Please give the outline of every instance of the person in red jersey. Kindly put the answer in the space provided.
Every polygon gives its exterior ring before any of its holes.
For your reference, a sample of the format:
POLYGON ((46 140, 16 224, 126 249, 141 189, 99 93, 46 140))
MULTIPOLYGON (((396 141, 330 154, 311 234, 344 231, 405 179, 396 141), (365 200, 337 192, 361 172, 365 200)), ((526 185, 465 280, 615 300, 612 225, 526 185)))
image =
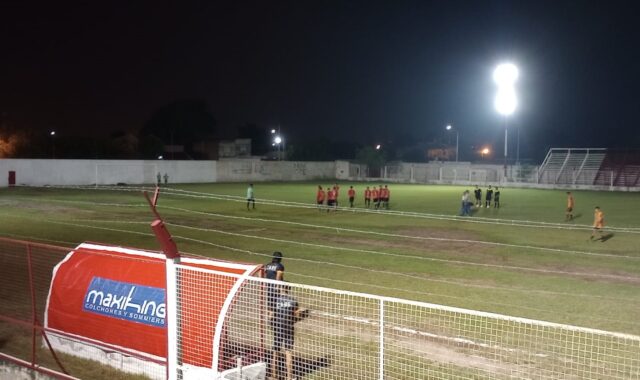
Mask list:
POLYGON ((333 185, 333 190, 335 194, 335 205, 336 209, 338 207, 339 191, 340 188, 338 184, 337 183, 333 185))
POLYGON ((377 210, 378 207, 379 197, 379 193, 378 189, 374 186, 372 190, 372 198, 374 205, 377 210))
POLYGON ((322 187, 322 186, 319 185, 318 188, 316 198, 318 210, 320 211, 323 207, 326 196, 326 194, 322 187))
POLYGON ((336 192, 335 190, 330 188, 330 189, 327 193, 327 212, 329 212, 333 207, 334 211, 337 206, 336 196, 336 192))
POLYGON ((355 191, 351 185, 348 191, 349 203, 351 208, 353 208, 354 207, 355 191))
POLYGON ((384 188, 383 204, 384 206, 387 210, 389 209, 389 205, 390 191, 387 185, 385 185, 384 188))
POLYGON ((370 206, 371 201, 372 193, 369 187, 370 186, 367 186, 364 192, 364 199, 365 207, 369 208, 370 206))

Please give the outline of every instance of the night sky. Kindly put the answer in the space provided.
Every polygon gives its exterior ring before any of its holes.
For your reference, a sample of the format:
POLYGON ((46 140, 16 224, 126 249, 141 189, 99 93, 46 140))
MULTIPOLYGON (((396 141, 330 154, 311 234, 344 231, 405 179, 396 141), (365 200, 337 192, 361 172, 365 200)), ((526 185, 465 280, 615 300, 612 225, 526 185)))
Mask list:
POLYGON ((326 136, 338 140, 366 143, 438 137, 448 122, 460 130, 461 146, 491 144, 500 151, 505 125, 492 106, 496 87, 490 78, 496 64, 509 59, 521 69, 517 89, 520 106, 508 123, 510 130, 521 130, 521 156, 536 156, 550 146, 577 147, 640 146, 640 133, 636 128, 640 115, 640 30, 632 2, 452 1, 344 1, 179 2, 89 2, 82 3, 10 1, 0 4, 0 111, 22 126, 66 134, 105 136, 116 130, 138 130, 159 107, 180 99, 204 99, 216 119, 221 137, 232 137, 236 126, 249 122, 268 127, 280 125, 289 141, 326 136))

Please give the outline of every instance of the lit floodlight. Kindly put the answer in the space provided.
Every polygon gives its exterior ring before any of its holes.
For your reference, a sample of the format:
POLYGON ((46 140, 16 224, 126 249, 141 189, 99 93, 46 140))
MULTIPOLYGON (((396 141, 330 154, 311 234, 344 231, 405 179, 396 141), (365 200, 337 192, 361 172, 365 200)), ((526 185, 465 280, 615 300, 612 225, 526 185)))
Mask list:
POLYGON ((158 160, 163 160, 163 156, 161 155, 159 155, 158 158, 158 160))
POLYGON ((375 148, 376 150, 380 150, 381 146, 380 144, 377 144, 375 148))
POLYGON ((516 66, 510 63, 505 63, 497 66, 493 74, 493 79, 499 87, 512 86, 518 78, 519 74, 518 70, 516 66))
POLYGON ((276 132, 276 130, 275 129, 271 129, 271 134, 275 134, 276 132))
POLYGON ((514 88, 500 88, 495 98, 494 102, 494 106, 497 112, 504 116, 508 116, 514 113, 517 106, 517 100, 514 88))
POLYGON ((282 138, 280 136, 276 136, 274 140, 275 144, 280 144, 282 142, 282 138))
POLYGON ((480 152, 484 155, 486 155, 490 153, 490 150, 487 148, 485 148, 480 152))
POLYGON ((51 136, 55 136, 56 134, 56 132, 55 131, 51 131, 50 134, 51 136))
POLYGON ((452 126, 451 125, 447 125, 446 128, 446 130, 451 130, 452 128, 452 126))

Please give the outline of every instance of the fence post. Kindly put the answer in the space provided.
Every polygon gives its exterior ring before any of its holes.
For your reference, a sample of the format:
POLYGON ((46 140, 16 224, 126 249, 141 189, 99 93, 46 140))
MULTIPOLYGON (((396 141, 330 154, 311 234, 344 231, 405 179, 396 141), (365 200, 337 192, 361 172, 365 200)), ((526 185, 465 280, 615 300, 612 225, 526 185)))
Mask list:
POLYGON ((31 363, 32 367, 35 367, 36 361, 36 333, 37 317, 36 310, 35 291, 33 274, 31 244, 26 244, 29 282, 31 301, 31 310, 32 316, 31 320, 32 326, 31 363))
POLYGON ((379 332, 380 338, 379 359, 379 380, 384 380, 384 317, 385 319, 384 310, 384 300, 380 298, 379 319, 379 325, 380 327, 379 332))
MULTIPOLYGON (((166 379, 170 380, 174 380, 178 379, 178 349, 180 344, 178 334, 178 282, 177 266, 180 262, 180 255, 176 245, 161 219, 157 219, 152 222, 151 227, 166 257, 165 263, 166 279, 166 318, 165 322, 167 327, 166 379)), ((155 200, 153 204, 155 207, 155 200)))
POLYGON ((174 380, 178 379, 177 367, 178 359, 178 323, 177 318, 178 314, 177 307, 177 270, 176 266, 179 262, 179 258, 166 258, 166 307, 167 339, 167 355, 166 360, 167 376, 167 380, 174 380))

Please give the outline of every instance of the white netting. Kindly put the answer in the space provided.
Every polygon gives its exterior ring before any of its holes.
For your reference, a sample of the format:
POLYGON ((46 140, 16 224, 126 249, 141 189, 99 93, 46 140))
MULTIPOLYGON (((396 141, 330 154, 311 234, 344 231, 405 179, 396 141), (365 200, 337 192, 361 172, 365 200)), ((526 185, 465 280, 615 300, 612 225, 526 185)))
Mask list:
POLYGON ((213 343, 210 367, 237 379, 242 368, 261 368, 256 372, 286 380, 288 370, 293 377, 320 379, 376 379, 469 378, 514 379, 526 378, 553 379, 561 378, 640 379, 640 337, 459 309, 442 306, 294 284, 287 284, 290 289, 285 292, 277 282, 256 278, 241 280, 239 276, 180 266, 179 303, 183 308, 186 302, 212 302, 216 305, 224 305, 219 313, 216 308, 197 314, 180 312, 179 345, 181 369, 185 378, 196 371, 190 359, 207 356, 207 339, 213 343), (292 338, 288 329, 290 321, 278 315, 280 307, 293 299, 300 309, 309 309, 295 319, 292 338), (204 341, 193 340, 184 326, 202 326, 202 333, 212 335, 204 341), (278 289, 279 295, 271 294, 270 289, 278 289), (291 352, 291 360, 288 366, 287 351, 291 352), (216 331, 216 322, 223 323, 216 331), (232 291, 227 290, 233 282, 232 291))

